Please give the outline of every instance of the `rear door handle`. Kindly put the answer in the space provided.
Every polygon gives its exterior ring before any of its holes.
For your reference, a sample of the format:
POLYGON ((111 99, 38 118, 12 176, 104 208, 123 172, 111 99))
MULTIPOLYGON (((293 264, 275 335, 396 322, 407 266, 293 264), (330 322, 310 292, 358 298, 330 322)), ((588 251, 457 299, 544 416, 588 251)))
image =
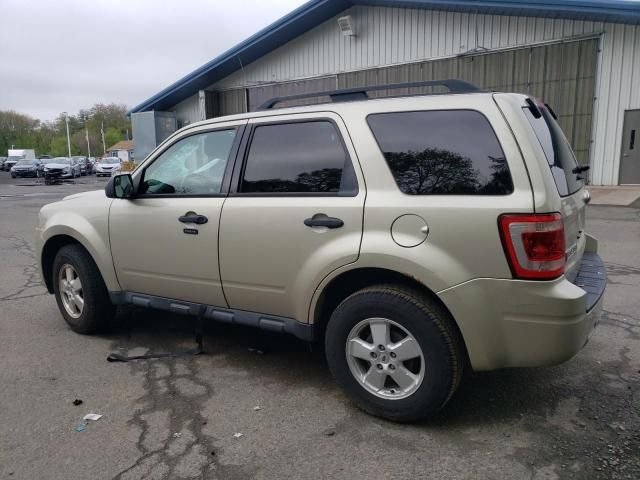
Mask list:
POLYGON ((343 227, 344 223, 341 219, 332 217, 323 217, 318 218, 308 218, 304 220, 304 224, 309 227, 326 227, 332 229, 343 227))
POLYGON ((186 214, 186 215, 179 217, 179 221, 183 223, 194 223, 200 225, 205 224, 209 221, 207 217, 203 215, 193 214, 186 214))

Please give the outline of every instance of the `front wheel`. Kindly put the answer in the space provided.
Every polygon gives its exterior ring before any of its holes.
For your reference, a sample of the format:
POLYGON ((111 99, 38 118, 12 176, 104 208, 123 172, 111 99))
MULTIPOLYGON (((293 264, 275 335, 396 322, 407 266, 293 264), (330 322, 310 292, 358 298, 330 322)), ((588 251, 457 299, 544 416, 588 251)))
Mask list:
POLYGON ((73 331, 84 334, 91 334, 102 330, 115 313, 115 307, 110 301, 108 292, 101 275, 94 261, 84 248, 77 244, 72 244, 61 248, 54 261, 53 272, 53 283, 55 297, 62 315, 73 331))
POLYGON ((396 286, 376 286, 361 290, 348 297, 334 311, 327 326, 325 342, 327 360, 333 376, 358 407, 371 414, 391 420, 403 422, 415 421, 435 415, 446 403, 458 387, 463 369, 463 352, 461 339, 450 318, 434 300, 425 295, 396 286))

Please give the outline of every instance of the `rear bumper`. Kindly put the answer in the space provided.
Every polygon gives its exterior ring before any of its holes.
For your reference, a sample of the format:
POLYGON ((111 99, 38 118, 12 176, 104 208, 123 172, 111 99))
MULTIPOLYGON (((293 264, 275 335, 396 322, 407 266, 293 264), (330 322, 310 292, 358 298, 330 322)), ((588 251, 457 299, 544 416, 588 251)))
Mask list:
POLYGON ((561 363, 571 358, 583 348, 599 321, 602 308, 602 299, 607 280, 603 263, 595 252, 585 253, 576 280, 572 283, 564 277, 548 282, 495 279, 477 279, 441 292, 439 296, 447 306, 460 327, 467 347, 472 367, 476 370, 489 370, 508 367, 528 367, 553 365, 561 363))

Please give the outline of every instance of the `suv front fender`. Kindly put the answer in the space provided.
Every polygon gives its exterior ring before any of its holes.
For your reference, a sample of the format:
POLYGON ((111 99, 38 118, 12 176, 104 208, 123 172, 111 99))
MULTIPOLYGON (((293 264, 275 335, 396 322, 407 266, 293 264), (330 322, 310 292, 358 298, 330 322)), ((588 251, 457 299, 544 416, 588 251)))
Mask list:
POLYGON ((41 211, 40 218, 41 222, 37 229, 36 242, 37 259, 43 279, 50 291, 50 285, 45 277, 46 271, 46 262, 52 262, 50 255, 55 256, 56 249, 51 252, 51 247, 60 244, 67 244, 74 241, 82 245, 91 256, 98 268, 109 291, 120 291, 120 287, 113 264, 109 242, 107 218, 91 217, 91 221, 80 214, 66 210, 53 213, 49 215, 41 211))

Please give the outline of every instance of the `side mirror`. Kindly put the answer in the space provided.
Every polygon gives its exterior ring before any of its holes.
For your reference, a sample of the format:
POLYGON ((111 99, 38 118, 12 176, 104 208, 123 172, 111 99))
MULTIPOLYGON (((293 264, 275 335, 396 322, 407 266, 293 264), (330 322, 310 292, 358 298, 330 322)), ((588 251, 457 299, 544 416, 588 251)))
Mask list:
POLYGON ((108 198, 130 199, 134 197, 134 186, 132 176, 129 174, 123 174, 114 176, 110 179, 105 187, 105 193, 108 198))

